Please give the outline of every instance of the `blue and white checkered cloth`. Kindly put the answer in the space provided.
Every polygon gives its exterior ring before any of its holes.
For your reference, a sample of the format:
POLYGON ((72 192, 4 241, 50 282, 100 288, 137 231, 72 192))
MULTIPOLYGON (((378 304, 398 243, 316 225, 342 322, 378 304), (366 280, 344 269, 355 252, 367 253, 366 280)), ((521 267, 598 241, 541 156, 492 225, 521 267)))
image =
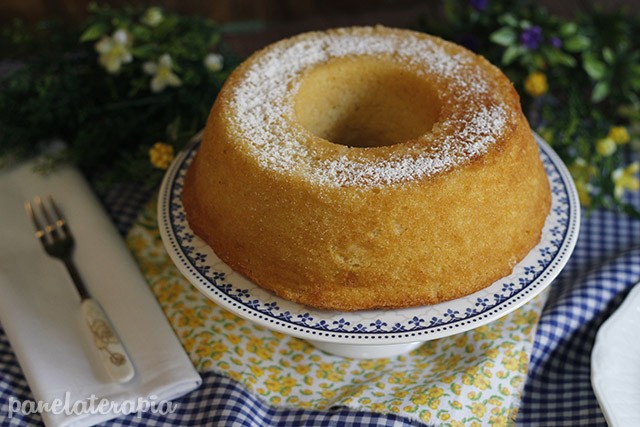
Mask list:
MULTIPOLYGON (((548 301, 540 320, 530 361, 529 372, 518 421, 519 425, 552 426, 607 426, 606 422, 598 405, 590 381, 590 357, 598 328, 620 304, 631 287, 640 281, 640 220, 633 220, 608 212, 596 212, 583 221, 581 232, 575 251, 565 269, 552 286, 548 301)), ((632 202, 640 207, 640 194, 635 193, 632 202)))
MULTIPOLYGON (((525 426, 607 426, 590 384, 590 355, 598 328, 620 303, 629 288, 640 280, 640 222, 612 212, 597 211, 584 218, 579 239, 573 255, 565 269, 553 284, 538 327, 527 381, 517 424, 525 426)), ((115 426, 182 425, 211 426, 414 426, 418 423, 395 415, 383 415, 340 408, 328 411, 276 408, 264 403, 238 383, 221 375, 209 372, 203 374, 203 384, 199 389, 176 401, 177 411, 166 415, 148 412, 121 417, 105 424, 115 426)), ((0 327, 0 426, 42 425, 40 415, 13 414, 13 418, 7 418, 9 399, 34 400, 4 332, 0 327)), ((116 224, 123 233, 129 228, 148 194, 124 190, 109 193, 103 200, 116 224)), ((628 201, 640 208, 640 193, 628 194, 628 201)))

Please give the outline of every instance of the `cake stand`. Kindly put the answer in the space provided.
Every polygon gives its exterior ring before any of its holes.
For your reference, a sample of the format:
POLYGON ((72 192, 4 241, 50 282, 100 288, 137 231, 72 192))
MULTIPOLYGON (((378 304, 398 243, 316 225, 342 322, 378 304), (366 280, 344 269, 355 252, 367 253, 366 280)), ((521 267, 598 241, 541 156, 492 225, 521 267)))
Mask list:
POLYGON ((167 171, 160 190, 158 208, 159 229, 166 250, 181 273, 203 294, 228 311, 272 330, 306 340, 322 350, 335 355, 354 358, 369 358, 390 357, 410 351, 427 341, 452 335, 479 327, 503 316, 520 307, 545 289, 559 273, 570 257, 578 237, 580 210, 577 192, 570 174, 560 159, 542 139, 536 135, 542 161, 547 174, 552 196, 551 208, 543 229, 540 242, 514 268, 512 273, 480 291, 461 298, 433 305, 401 309, 346 312, 319 310, 283 299, 251 282, 221 261, 207 244, 195 235, 189 227, 181 200, 184 176, 200 144, 195 143, 180 153, 167 171))

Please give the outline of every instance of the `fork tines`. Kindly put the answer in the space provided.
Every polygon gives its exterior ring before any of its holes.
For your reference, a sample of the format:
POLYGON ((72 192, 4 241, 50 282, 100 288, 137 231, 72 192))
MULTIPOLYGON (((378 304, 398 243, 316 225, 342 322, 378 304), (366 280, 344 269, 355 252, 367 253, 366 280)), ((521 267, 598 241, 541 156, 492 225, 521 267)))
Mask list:
POLYGON ((51 207, 51 211, 53 211, 54 218, 39 195, 34 198, 35 205, 38 211, 41 212, 41 216, 44 217, 45 225, 43 226, 30 201, 25 201, 25 210, 32 221, 36 230, 35 233, 36 237, 44 244, 47 240, 47 236, 54 240, 57 238, 62 238, 65 234, 69 234, 69 231, 66 222, 51 195, 48 195, 48 203, 51 207))

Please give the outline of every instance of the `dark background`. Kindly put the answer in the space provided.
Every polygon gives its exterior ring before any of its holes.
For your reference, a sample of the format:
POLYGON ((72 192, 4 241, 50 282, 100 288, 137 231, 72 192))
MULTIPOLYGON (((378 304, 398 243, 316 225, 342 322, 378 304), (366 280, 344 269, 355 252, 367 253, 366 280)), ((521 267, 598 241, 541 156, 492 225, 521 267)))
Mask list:
MULTIPOLYGON (((117 7, 127 5, 148 6, 155 5, 184 14, 206 17, 221 23, 249 23, 250 31, 237 31, 228 35, 227 39, 242 56, 279 39, 305 31, 339 26, 380 24, 408 28, 414 27, 420 14, 438 14, 443 2, 439 0, 235 0, 167 0, 154 2, 135 0, 113 0, 104 3, 117 7)), ((17 17, 31 24, 50 19, 57 19, 67 23, 82 23, 87 15, 87 6, 91 0, 0 0, 0 26, 17 17)), ((606 10, 622 7, 636 12, 640 7, 640 0, 602 0, 598 1, 560 0, 544 0, 537 2, 554 14, 570 17, 580 10, 596 5, 606 10)))

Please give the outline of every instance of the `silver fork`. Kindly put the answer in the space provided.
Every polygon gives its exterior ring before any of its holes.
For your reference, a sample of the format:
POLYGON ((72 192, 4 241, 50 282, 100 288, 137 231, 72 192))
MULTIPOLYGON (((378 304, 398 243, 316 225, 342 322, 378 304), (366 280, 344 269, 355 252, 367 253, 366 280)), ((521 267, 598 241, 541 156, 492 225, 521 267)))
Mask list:
POLYGON ((51 209, 47 208, 40 197, 35 196, 35 209, 30 201, 25 201, 25 210, 32 221, 36 230, 35 235, 41 242, 45 251, 49 255, 62 261, 65 265, 80 296, 82 312, 92 334, 94 343, 98 349, 107 372, 113 380, 123 383, 128 381, 134 376, 135 372, 133 365, 124 347, 104 311, 97 301, 91 297, 81 277, 76 268, 72 258, 75 242, 68 225, 52 197, 47 197, 51 209), (44 223, 41 222, 40 218, 44 218, 44 223))

